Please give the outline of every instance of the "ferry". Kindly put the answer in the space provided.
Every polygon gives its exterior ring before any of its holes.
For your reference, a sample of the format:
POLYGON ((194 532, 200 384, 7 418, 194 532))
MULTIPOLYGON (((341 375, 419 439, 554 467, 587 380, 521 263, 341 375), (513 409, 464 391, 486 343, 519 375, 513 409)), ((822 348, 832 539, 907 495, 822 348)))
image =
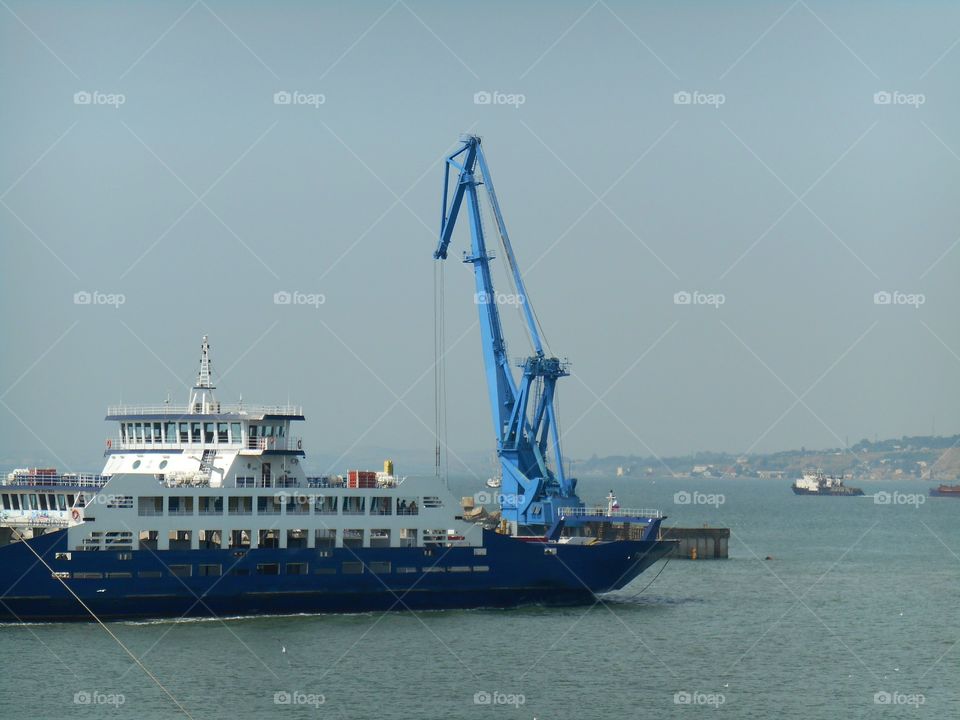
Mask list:
POLYGON ((841 478, 825 475, 820 469, 815 472, 805 472, 802 477, 796 480, 791 487, 794 493, 798 495, 820 495, 853 497, 865 495, 861 488, 846 486, 841 478))
POLYGON ((0 621, 75 621, 519 606, 526 604, 564 605, 592 603, 598 594, 618 590, 675 549, 676 542, 660 540, 661 513, 655 510, 576 506, 558 508, 558 520, 534 535, 492 513, 465 510, 441 477, 399 477, 388 460, 381 471, 348 470, 342 475, 309 476, 304 469, 306 452, 293 424, 306 420, 301 406, 222 404, 215 398, 209 340, 202 338, 200 368, 187 405, 113 406, 105 414, 117 432, 105 442, 105 463, 100 474, 59 473, 47 467, 13 471, 0 486, 0 621))

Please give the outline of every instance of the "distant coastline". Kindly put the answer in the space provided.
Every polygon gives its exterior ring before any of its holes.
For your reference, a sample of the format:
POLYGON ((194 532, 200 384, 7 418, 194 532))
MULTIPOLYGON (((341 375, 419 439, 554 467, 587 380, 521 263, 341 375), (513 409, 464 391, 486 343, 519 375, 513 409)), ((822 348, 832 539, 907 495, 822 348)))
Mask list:
POLYGON ((793 479, 805 470, 818 468, 831 475, 864 481, 878 481, 899 479, 938 482, 956 481, 960 475, 960 435, 905 437, 872 442, 865 439, 848 448, 836 448, 816 450, 801 449, 764 454, 734 454, 722 452, 703 452, 677 457, 660 457, 621 455, 597 457, 574 462, 573 473, 579 477, 619 477, 636 478, 664 476, 718 478, 751 477, 765 479, 793 479))

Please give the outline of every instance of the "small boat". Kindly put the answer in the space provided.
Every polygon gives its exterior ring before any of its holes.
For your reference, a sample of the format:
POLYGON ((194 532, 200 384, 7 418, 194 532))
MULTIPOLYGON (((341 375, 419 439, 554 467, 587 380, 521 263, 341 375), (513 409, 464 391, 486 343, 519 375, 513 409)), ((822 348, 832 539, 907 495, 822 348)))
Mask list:
POLYGON ((960 498, 960 485, 951 485, 941 484, 936 488, 931 488, 928 494, 932 497, 953 497, 960 498))
POLYGON ((861 488, 846 486, 841 478, 825 475, 820 469, 816 473, 806 472, 790 486, 796 495, 820 495, 853 497, 865 495, 861 488))

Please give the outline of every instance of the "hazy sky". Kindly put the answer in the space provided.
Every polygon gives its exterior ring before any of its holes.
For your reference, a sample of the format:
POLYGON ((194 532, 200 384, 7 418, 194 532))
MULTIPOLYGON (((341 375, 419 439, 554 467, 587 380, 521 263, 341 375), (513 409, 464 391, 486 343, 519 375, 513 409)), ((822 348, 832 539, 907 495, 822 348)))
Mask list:
MULTIPOLYGON (((287 2, 31 3, 9 0, 0 11, 0 231, 2 235, 2 348, 0 352, 0 460, 4 465, 44 463, 99 470, 108 402, 185 402, 204 332, 211 336, 221 400, 300 401, 307 412, 305 446, 316 454, 377 446, 433 451, 433 268, 440 199, 441 158, 468 129, 482 135, 519 261, 553 353, 571 358, 573 375, 561 383, 560 407, 567 454, 675 454, 703 448, 736 451, 835 446, 864 437, 960 432, 960 327, 958 323, 960 132, 960 8, 946 3, 592 3, 287 2), (321 306, 274 304, 279 291, 323 294, 321 306), (675 293, 696 291, 695 301, 722 294, 723 304, 675 304, 675 293), (90 304, 74 304, 75 293, 97 291, 90 304), (891 304, 876 304, 875 293, 893 292, 891 304)), ((492 448, 470 270, 457 260, 469 241, 465 226, 456 238, 445 270, 449 343, 448 376, 450 446, 457 455, 492 448)), ((512 354, 524 353, 515 308, 505 307, 512 354)))

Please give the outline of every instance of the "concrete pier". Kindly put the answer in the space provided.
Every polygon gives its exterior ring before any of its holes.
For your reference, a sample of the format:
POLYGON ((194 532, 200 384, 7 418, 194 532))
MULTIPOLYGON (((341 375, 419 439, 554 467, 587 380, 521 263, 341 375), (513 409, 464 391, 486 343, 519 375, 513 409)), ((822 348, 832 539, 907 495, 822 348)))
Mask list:
POLYGON ((730 534, 729 528, 712 528, 708 527, 694 528, 685 528, 669 527, 662 529, 661 538, 679 540, 679 547, 670 558, 689 559, 728 559, 728 546, 730 534))

